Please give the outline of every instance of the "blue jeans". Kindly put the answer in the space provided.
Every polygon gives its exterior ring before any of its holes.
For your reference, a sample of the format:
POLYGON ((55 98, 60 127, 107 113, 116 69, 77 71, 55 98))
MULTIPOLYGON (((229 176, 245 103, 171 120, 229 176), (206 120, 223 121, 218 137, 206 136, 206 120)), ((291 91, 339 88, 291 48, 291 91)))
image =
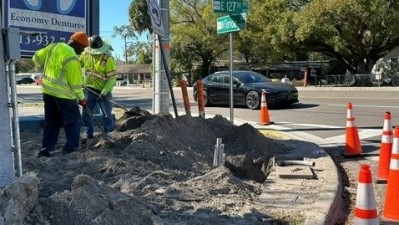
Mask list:
MULTIPOLYGON (((99 94, 97 95, 95 94, 90 91, 86 90, 85 89, 85 94, 87 101, 87 109, 91 112, 93 112, 97 104, 99 105, 103 115, 103 120, 104 132, 106 133, 110 132, 114 130, 114 121, 112 113, 113 105, 114 104, 108 100, 112 100, 112 93, 108 93, 105 97, 105 99, 101 99, 97 96, 100 94, 100 91, 95 90, 95 92, 99 94)), ((92 118, 86 113, 88 112, 83 111, 83 123, 86 128, 86 133, 88 138, 93 138, 94 136, 94 130, 92 118)))
POLYGON ((43 137, 42 142, 42 148, 48 149, 49 151, 53 151, 58 141, 61 126, 64 127, 66 138, 66 144, 64 145, 63 152, 69 152, 79 147, 80 131, 82 118, 80 112, 78 103, 76 100, 72 100, 64 99, 52 96, 47 94, 43 94, 44 108, 44 114, 45 120, 43 137))

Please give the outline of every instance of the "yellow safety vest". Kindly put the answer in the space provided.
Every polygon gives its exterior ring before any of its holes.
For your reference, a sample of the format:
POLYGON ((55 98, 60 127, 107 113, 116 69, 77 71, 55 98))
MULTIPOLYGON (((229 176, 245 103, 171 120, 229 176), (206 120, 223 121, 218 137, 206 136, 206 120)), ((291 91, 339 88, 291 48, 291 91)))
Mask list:
POLYGON ((84 51, 80 57, 81 64, 85 67, 85 85, 92 88, 100 91, 104 94, 111 92, 116 83, 117 74, 116 69, 116 63, 112 56, 106 53, 99 55, 92 55, 84 51))
POLYGON ((35 65, 43 67, 43 75, 42 92, 52 96, 67 99, 78 99, 80 100, 84 98, 82 72, 79 60, 73 48, 64 43, 53 43, 44 48, 37 50, 32 59, 35 65))

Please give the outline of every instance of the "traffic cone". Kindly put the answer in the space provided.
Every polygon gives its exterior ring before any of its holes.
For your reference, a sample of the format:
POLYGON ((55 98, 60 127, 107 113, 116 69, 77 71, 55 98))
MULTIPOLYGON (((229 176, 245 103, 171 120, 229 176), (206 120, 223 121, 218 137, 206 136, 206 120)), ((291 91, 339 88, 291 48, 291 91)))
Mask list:
POLYGON ((358 186, 356 200, 356 206, 354 214, 354 225, 378 225, 377 211, 375 201, 374 189, 373 186, 372 177, 369 164, 362 164, 359 173, 358 182, 358 186))
POLYGON ((362 150, 358 133, 358 130, 354 122, 355 118, 353 117, 352 110, 353 108, 352 103, 348 103, 347 108, 347 112, 346 133, 346 145, 345 149, 344 156, 349 157, 358 156, 362 154, 362 150))
POLYGON ((274 123, 270 121, 270 119, 267 105, 266 100, 266 93, 263 89, 262 91, 261 100, 260 121, 260 123, 258 124, 265 125, 271 124, 274 123))
POLYGON ((382 136, 380 148, 379 158, 379 162, 378 166, 376 183, 387 183, 389 170, 389 167, 391 156, 393 137, 393 131, 391 123, 391 116, 390 112, 385 112, 382 136))
POLYGON ((388 176, 388 180, 386 189, 384 209, 382 219, 382 221, 399 224, 399 126, 396 126, 394 130, 394 136, 391 156, 390 163, 390 168, 388 176))

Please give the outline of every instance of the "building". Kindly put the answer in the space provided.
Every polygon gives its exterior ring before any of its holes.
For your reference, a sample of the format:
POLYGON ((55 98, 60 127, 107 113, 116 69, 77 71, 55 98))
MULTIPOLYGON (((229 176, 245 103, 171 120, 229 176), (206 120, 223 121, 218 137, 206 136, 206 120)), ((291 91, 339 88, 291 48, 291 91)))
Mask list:
POLYGON ((152 71, 151 64, 118 64, 117 67, 118 78, 117 83, 118 86, 138 86, 147 87, 151 86, 152 82, 152 71))

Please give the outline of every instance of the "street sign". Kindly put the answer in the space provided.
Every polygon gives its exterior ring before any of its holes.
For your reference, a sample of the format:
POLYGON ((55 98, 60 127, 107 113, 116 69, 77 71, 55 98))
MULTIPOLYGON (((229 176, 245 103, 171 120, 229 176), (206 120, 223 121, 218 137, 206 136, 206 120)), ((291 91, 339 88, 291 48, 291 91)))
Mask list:
POLYGON ((214 0, 213 2, 213 6, 214 12, 215 13, 236 14, 249 12, 248 11, 248 0, 214 0))
POLYGON ((246 28, 246 13, 243 13, 239 14, 229 15, 217 18, 217 33, 219 34, 237 31, 239 31, 246 28))
POLYGON ((21 56, 32 57, 35 51, 54 42, 66 42, 73 33, 77 31, 81 31, 88 32, 89 9, 88 5, 89 0, 66 0, 62 1, 58 0, 46 1, 38 0, 34 1, 20 0, 3 0, 2 6, 4 10, 3 19, 5 27, 18 27, 21 33, 20 42, 21 56), (26 33, 33 33, 40 34, 34 36, 26 35, 26 33))
POLYGON ((148 12, 151 18, 152 28, 154 32, 163 37, 165 37, 165 33, 161 15, 161 9, 157 1, 158 0, 147 0, 147 2, 148 12))

